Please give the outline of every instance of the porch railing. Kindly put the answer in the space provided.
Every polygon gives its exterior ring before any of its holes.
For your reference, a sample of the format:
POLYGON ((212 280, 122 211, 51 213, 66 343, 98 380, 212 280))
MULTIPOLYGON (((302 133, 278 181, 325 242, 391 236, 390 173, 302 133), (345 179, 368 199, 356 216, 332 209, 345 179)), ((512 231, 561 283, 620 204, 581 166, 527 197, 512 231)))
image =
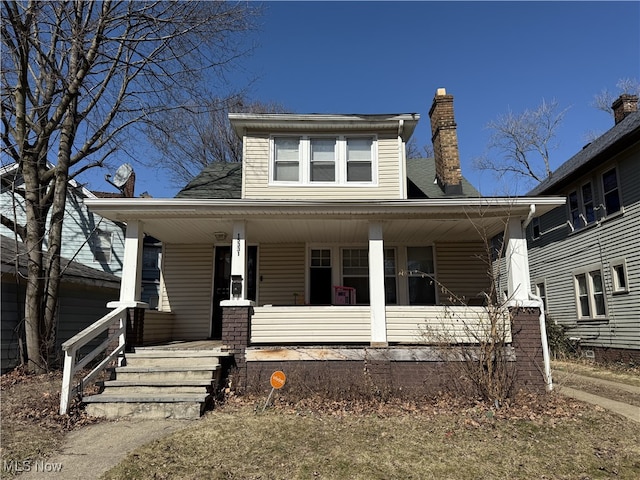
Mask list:
POLYGON ((64 364, 60 406, 60 415, 68 412, 70 400, 75 392, 79 390, 81 392, 85 384, 93 379, 101 372, 124 351, 125 347, 126 324, 128 307, 118 307, 62 344, 62 348, 64 352, 64 364), (113 350, 97 365, 77 384, 73 386, 73 381, 75 374, 86 366, 103 352, 107 351, 113 345, 113 350), (108 332, 107 338, 94 349, 79 359, 80 349, 87 344, 94 340, 104 332, 109 330, 112 326, 116 327, 108 332))

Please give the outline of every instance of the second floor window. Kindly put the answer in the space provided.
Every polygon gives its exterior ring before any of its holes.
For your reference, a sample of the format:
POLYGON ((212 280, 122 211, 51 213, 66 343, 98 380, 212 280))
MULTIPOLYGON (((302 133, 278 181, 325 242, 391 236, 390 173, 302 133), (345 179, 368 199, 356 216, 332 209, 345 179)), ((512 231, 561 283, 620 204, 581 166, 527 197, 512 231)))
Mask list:
POLYGON ((580 189, 570 192, 568 196, 568 201, 570 212, 570 220, 575 230, 579 229, 596 221, 596 218, 594 206, 594 197, 592 183, 588 182, 581 187, 580 189))
POLYGON ((94 257, 94 261, 104 264, 110 263, 111 259, 112 233, 107 231, 100 230, 98 229, 92 234, 91 245, 94 257))
POLYGON ((606 214, 610 215, 621 210, 621 203, 620 199, 616 169, 613 168, 602 175, 604 205, 606 210, 606 214))
POLYGON ((271 181, 308 185, 314 184, 363 185, 370 185, 376 182, 376 139, 372 136, 317 136, 281 137, 272 138, 272 166, 271 181))

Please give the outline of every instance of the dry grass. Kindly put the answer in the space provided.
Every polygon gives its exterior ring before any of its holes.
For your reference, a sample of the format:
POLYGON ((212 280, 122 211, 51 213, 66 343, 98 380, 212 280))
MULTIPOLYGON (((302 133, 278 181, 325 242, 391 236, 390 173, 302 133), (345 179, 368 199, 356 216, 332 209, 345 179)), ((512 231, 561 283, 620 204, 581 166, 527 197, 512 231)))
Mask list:
MULTIPOLYGON (((61 447, 65 432, 98 420, 87 417, 74 403, 69 415, 59 415, 60 393, 62 378, 61 372, 57 371, 42 375, 30 375, 19 369, 1 376, 0 382, 1 446, 0 451, 3 462, 30 460, 37 460, 45 458, 61 447)), ((3 467, 3 463, 0 466, 0 479, 12 474, 3 467)))
POLYGON ((279 405, 262 414, 258 401, 253 405, 233 403, 209 414, 195 426, 137 450, 118 466, 105 474, 104 479, 201 479, 420 479, 431 478, 476 479, 525 479, 536 478, 551 479, 640 478, 640 429, 638 424, 567 399, 551 395, 540 403, 513 405, 495 412, 480 405, 462 406, 446 401, 417 404, 383 404, 366 406, 334 402, 329 405, 311 402, 288 405, 280 397, 279 405))

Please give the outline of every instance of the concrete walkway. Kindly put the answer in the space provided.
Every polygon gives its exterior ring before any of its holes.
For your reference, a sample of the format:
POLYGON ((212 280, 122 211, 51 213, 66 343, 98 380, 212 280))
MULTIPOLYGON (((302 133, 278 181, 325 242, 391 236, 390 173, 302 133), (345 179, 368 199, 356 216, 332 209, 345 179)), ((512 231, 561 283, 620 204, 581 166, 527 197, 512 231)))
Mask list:
POLYGON ((62 451, 41 463, 31 463, 31 471, 22 473, 19 478, 25 480, 84 480, 97 479, 104 473, 121 462, 128 453, 141 446, 168 435, 176 431, 191 425, 199 420, 177 420, 173 419, 147 420, 124 419, 117 421, 108 421, 83 427, 66 435, 62 451))
POLYGON ((594 385, 600 385, 626 391, 636 395, 640 398, 640 387, 617 382, 560 371, 554 371, 552 375, 560 380, 560 384, 556 386, 558 392, 564 395, 589 403, 601 406, 603 408, 626 417, 636 422, 640 423, 640 407, 609 399, 605 397, 585 392, 577 389, 562 385, 562 379, 570 378, 594 385))

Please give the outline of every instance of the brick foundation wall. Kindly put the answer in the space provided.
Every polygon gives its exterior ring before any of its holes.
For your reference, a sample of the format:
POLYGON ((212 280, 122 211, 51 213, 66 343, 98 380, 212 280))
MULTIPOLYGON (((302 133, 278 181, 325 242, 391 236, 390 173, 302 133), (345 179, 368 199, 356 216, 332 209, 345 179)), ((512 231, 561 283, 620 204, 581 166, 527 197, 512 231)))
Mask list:
POLYGON ((512 323, 512 337, 517 361, 516 382, 516 388, 541 393, 545 392, 544 365, 539 318, 540 312, 538 308, 512 308, 510 311, 512 323))
POLYGON ((444 391, 451 390, 456 384, 452 380, 450 367, 442 362, 419 362, 387 361, 373 362, 336 360, 332 361, 255 361, 247 362, 247 384, 249 393, 260 394, 267 393, 271 388, 269 380, 272 373, 281 369, 287 376, 287 382, 282 391, 292 400, 316 394, 332 399, 350 400, 372 398, 404 398, 433 397, 444 391))
POLYGON ((253 307, 247 306, 236 307, 234 306, 224 306, 222 309, 222 338, 223 349, 233 355, 234 362, 230 366, 232 370, 230 381, 235 391, 240 392, 244 391, 247 385, 247 370, 246 365, 245 350, 249 343, 251 317, 253 313, 253 307))
POLYGON ((616 362, 638 365, 640 365, 640 350, 625 349, 619 348, 593 347, 583 346, 581 348, 584 356, 584 351, 592 350, 595 356, 594 361, 600 363, 618 363, 616 362))

